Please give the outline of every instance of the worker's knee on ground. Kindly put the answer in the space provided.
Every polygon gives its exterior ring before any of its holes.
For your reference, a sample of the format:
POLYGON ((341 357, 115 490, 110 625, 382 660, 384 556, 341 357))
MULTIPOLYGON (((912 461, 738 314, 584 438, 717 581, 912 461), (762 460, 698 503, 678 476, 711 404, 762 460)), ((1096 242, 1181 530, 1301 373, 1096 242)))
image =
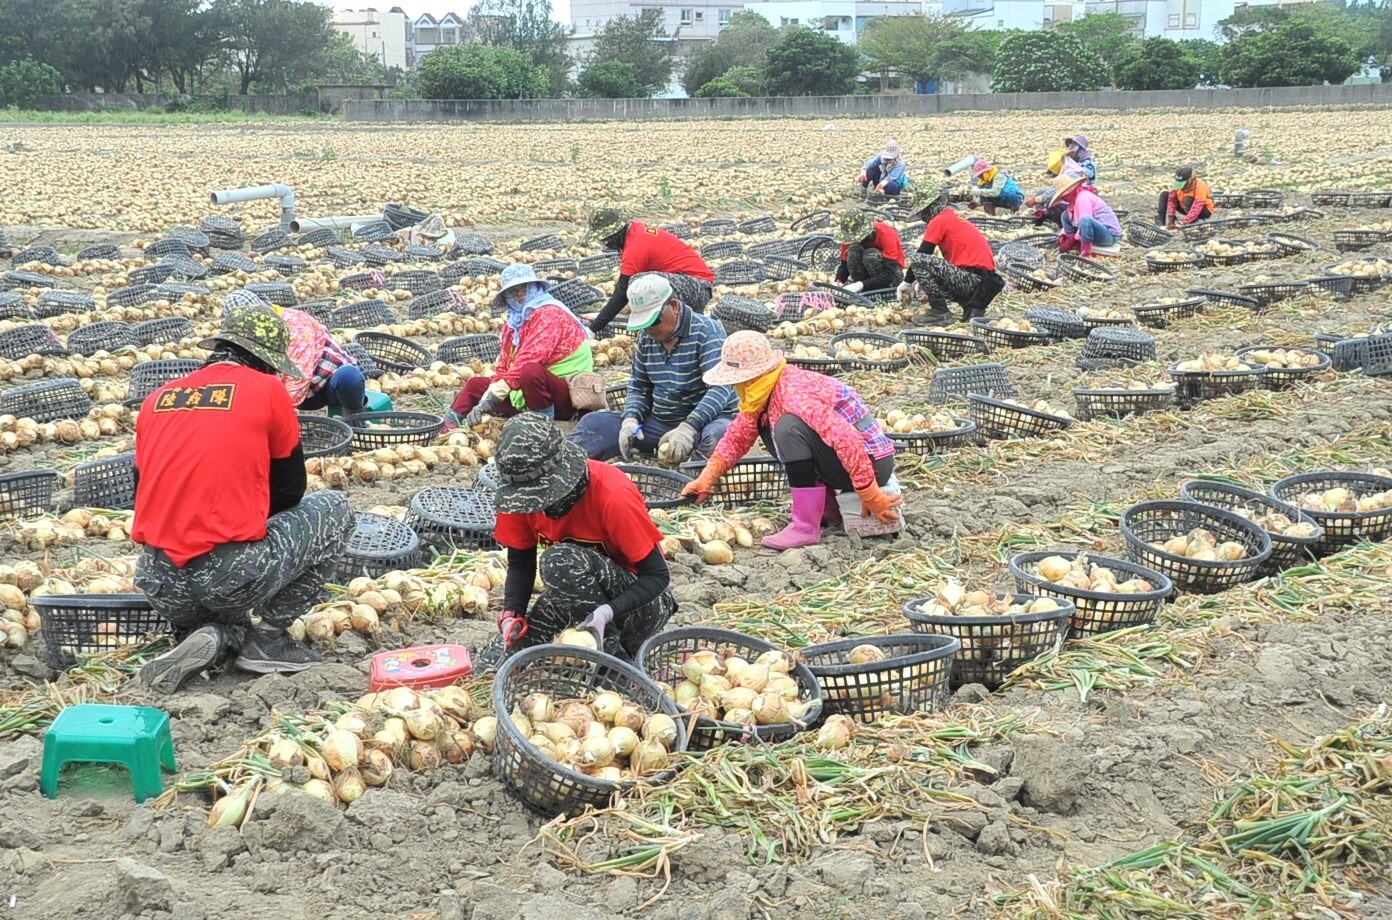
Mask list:
POLYGON ((538 562, 538 570, 543 583, 549 588, 594 581, 593 571, 598 559, 597 554, 590 550, 572 543, 558 543, 549 547, 540 554, 538 562))

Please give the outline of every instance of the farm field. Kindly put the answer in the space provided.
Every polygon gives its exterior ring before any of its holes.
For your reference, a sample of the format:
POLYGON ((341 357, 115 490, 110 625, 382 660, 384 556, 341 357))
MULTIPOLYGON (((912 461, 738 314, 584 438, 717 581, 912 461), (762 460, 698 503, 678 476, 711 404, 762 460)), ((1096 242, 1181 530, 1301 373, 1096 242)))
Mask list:
MULTIPOLYGON (((1392 473, 1392 385, 1359 369, 1392 356, 1377 334, 1392 318, 1392 111, 1057 113, 823 122, 818 120, 371 128, 339 125, 9 126, 0 148, 0 231, 17 258, 0 262, 0 474, 58 472, 49 515, 0 521, 0 867, 1 917, 399 917, 413 920, 1020 917, 1392 917, 1387 828, 1392 827, 1392 657, 1390 517, 1373 503, 1349 540, 1210 594, 1180 592, 1147 624, 1110 614, 1016 670, 992 665, 939 710, 861 726, 846 740, 806 733, 773 745, 729 745, 688 761, 674 780, 628 795, 606 811, 547 822, 508 794, 476 732, 398 762, 388 778, 345 807, 287 788, 310 778, 302 764, 271 777, 270 737, 320 725, 366 692, 367 657, 381 649, 449 641, 476 649, 494 633, 502 564, 486 547, 466 547, 370 584, 345 584, 300 626, 328 661, 294 677, 223 674, 157 698, 130 678, 161 646, 90 633, 79 669, 54 672, 34 597, 133 590, 129 511, 82 506, 73 469, 130 451, 152 361, 200 358, 227 291, 247 287, 320 314, 347 339, 372 331, 408 338, 427 351, 416 367, 384 365, 372 383, 401 410, 438 414, 485 362, 459 339, 497 332, 488 308, 502 263, 541 262, 582 305, 613 290, 614 265, 582 240, 584 219, 598 205, 682 229, 718 270, 718 298, 748 298, 775 310, 774 345, 813 363, 825 355, 899 436, 908 528, 894 539, 859 539, 828 528, 820 545, 776 554, 741 532, 787 519, 787 486, 776 473, 735 506, 656 511, 681 608, 671 625, 731 628, 787 648, 908 631, 903 606, 956 582, 973 591, 1016 592, 1011 557, 1034 550, 1128 559, 1122 514, 1198 478, 1265 491, 1286 476, 1330 470, 1363 473, 1362 498, 1392 473), (1223 198, 1214 223, 1169 238, 1127 239, 1120 259, 1065 265, 1029 221, 972 218, 1025 262, 989 313, 1010 323, 914 334, 909 309, 893 302, 831 303, 814 285, 832 280, 827 211, 849 206, 860 163, 896 136, 918 182, 971 152, 992 158, 1032 194, 1059 139, 1084 132, 1100 162, 1099 191, 1130 223, 1149 222, 1177 164, 1193 163, 1223 198), (93 772, 54 801, 38 793, 42 730, 64 704, 80 701, 154 705, 169 711, 179 771, 154 807, 136 807, 121 776, 93 772), (300 218, 380 213, 389 202, 443 215, 468 254, 406 253, 399 244, 277 235, 278 201, 213 207, 208 192, 275 181, 294 188, 300 218), (932 402, 935 372, 998 364, 1018 401, 1046 415, 996 407, 1003 436, 979 443, 922 429, 955 428, 974 411, 965 401, 932 402), (1250 348, 1319 350, 1333 361, 1254 378, 1170 376, 1177 365, 1250 348), (15 387, 66 380, 93 408, 40 422, 5 402, 15 387), (895 336, 909 360, 850 358, 830 337, 847 331, 895 336), (210 806, 254 779, 260 792, 240 826, 207 827, 210 806), (1086 333, 1130 329, 1139 360, 1110 367, 1086 333), (75 346, 97 321, 131 324, 124 347, 75 346), (1236 128, 1250 128, 1249 161, 1231 156, 1236 128), (1100 398, 1145 413, 1088 416, 1100 398)), ((420 489, 478 484, 497 429, 310 459, 310 489, 342 488, 357 510, 402 519, 420 489)), ((598 362, 613 385, 625 380, 632 341, 620 334, 596 342, 598 362)), ((977 661, 1032 655, 1018 635, 976 646, 977 661)), ((916 244, 913 221, 883 200, 870 203, 916 244)), ((490 705, 488 680, 469 681, 474 724, 490 705)))

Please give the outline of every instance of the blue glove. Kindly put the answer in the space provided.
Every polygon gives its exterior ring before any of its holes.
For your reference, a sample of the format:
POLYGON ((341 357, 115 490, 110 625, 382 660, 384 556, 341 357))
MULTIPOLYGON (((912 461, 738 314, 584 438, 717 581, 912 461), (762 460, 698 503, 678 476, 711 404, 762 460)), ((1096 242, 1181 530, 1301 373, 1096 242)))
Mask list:
POLYGON ((598 648, 603 649, 605 629, 614 617, 614 611, 607 603, 596 608, 584 621, 579 624, 578 628, 592 632, 596 636, 598 648))

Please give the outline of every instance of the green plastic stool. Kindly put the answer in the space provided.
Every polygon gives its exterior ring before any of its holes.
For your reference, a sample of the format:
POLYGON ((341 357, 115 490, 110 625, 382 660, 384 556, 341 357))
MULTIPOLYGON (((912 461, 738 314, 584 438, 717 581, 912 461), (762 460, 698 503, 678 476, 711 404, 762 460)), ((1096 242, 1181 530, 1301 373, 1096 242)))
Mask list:
MULTIPOLYGON (((379 391, 367 391, 364 412, 387 412, 393 410, 393 405, 389 395, 379 391)), ((329 406, 327 414, 331 417, 340 417, 343 413, 341 407, 329 406)))
POLYGON ((69 762, 121 763, 129 770, 135 801, 140 802, 164 792, 161 766, 173 772, 176 768, 168 715, 156 708, 98 704, 78 704, 63 709, 45 735, 43 762, 40 781, 41 790, 46 797, 56 798, 62 766, 69 762))

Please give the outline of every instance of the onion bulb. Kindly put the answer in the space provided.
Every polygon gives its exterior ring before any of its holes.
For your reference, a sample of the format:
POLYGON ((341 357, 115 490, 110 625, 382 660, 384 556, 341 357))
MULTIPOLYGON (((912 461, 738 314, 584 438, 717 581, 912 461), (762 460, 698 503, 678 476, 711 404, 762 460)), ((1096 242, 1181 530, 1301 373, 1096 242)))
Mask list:
POLYGON ((717 701, 720 706, 725 709, 748 709, 752 708, 754 700, 758 694, 753 690, 743 687, 736 687, 724 693, 717 701))
POLYGON ((418 694, 409 687, 396 687, 381 693, 380 698, 381 704, 389 709, 402 711, 416 708, 418 704, 418 694))
POLYGON ((209 813, 208 827, 226 826, 239 827, 245 817, 250 793, 256 787, 254 782, 246 782, 231 793, 216 801, 209 813))
POLYGON ((800 691, 797 681, 790 677, 782 675, 770 679, 765 688, 766 693, 775 693, 790 701, 798 698, 800 691))
POLYGON ((849 717, 839 714, 834 714, 828 718, 818 731, 815 741, 816 747, 826 750, 838 750, 848 746, 855 732, 855 724, 849 717))
POLYGON ((630 755, 639 741, 638 735, 632 730, 626 727, 618 726, 609 730, 607 735, 617 756, 626 757, 630 755))
POLYGON ((701 545, 701 554, 704 562, 709 565, 722 565, 732 563, 734 556, 733 552, 729 544, 722 540, 713 540, 701 545))
POLYGON ((304 792, 331 805, 337 805, 338 799, 333 787, 326 781, 318 778, 310 780, 300 787, 304 792))
POLYGON ((642 709, 632 702, 625 701, 614 718, 614 726, 619 727, 626 727, 636 732, 643 730, 646 717, 642 709))
POLYGON ((454 686, 448 686, 428 694, 430 698, 447 714, 458 720, 466 721, 469 717, 473 707, 473 701, 469 694, 462 687, 454 686))
POLYGON ((676 742, 678 735, 677 725, 671 717, 663 713, 654 713, 647 718, 642 730, 642 736, 645 740, 656 741, 665 748, 669 748, 676 742))
POLYGON ((540 693, 533 693, 522 698, 518 704, 522 714, 533 724, 550 722, 554 716, 554 708, 552 700, 548 695, 540 693))
POLYGON ((616 715, 623 704, 624 700, 622 696, 612 691, 600 691, 590 705, 591 710, 596 718, 605 723, 612 724, 616 715))
POLYGON ((682 671, 687 680, 699 685, 704 677, 711 674, 718 675, 724 674, 725 670, 724 663, 718 653, 708 649, 698 649, 689 656, 682 664, 682 671))
POLYGON ((423 741, 433 740, 444 727, 441 717, 432 710, 419 708, 403 712, 402 717, 409 734, 415 739, 423 741))
POLYGON ((299 744, 289 738, 280 738, 273 742, 266 755, 274 767, 283 768, 302 765, 305 761, 304 753, 299 744))
POLYGON ((583 737, 586 727, 594 722, 594 716, 589 706, 579 700, 569 700, 560 704, 555 715, 555 722, 568 726, 576 737, 583 737))
POLYGON ((363 756, 363 746, 359 736, 348 731, 337 729, 329 734, 322 745, 322 756, 332 771, 336 773, 351 767, 356 768, 363 756))
POLYGON ((598 650, 598 644, 596 636, 588 630, 580 630, 567 628, 561 631, 554 640, 556 644, 574 647, 586 648, 592 650, 598 650))
POLYGON ((748 708, 731 707, 727 707, 724 714, 724 721, 730 722, 740 725, 752 725, 754 722, 754 716, 752 710, 748 708))
POLYGON ((693 700, 697 699, 700 695, 700 687, 689 680, 683 680, 678 683, 672 695, 674 702, 681 708, 687 708, 693 700))
POLYGON ((784 724, 792 720, 788 708, 788 701, 778 694, 765 692, 756 697, 752 710, 756 724, 767 725, 784 724))
POLYGON ((862 644, 852 649, 848 657, 850 664, 861 665, 883 661, 886 657, 884 652, 876 646, 868 644, 862 644))
POLYGON ((492 716, 486 716, 474 721, 472 728, 474 733, 485 752, 492 753, 498 729, 497 719, 492 716))
POLYGON ((333 788, 337 798, 345 803, 350 804, 360 798, 367 788, 367 784, 356 766, 351 766, 334 776, 333 788))
POLYGON ((410 742, 408 750, 408 766, 414 772, 432 772, 441 766, 442 758, 440 753, 433 743, 423 740, 415 740, 410 742))
POLYGON ((668 752, 665 746, 657 740, 648 739, 638 742, 630 756, 630 765, 637 776, 644 776, 659 772, 667 766, 668 752))
POLYGON ((390 777, 394 769, 390 756, 382 750, 371 749, 364 752, 364 761, 359 769, 363 779, 369 786, 379 786, 384 784, 390 777))
POLYGON ((580 761, 588 766, 604 767, 612 763, 616 755, 615 747, 607 735, 588 735, 581 743, 580 752, 580 761))
POLYGON ((769 681, 770 673, 768 668, 759 664, 753 664, 744 669, 736 680, 736 685, 757 692, 763 690, 769 681))
POLYGON ((753 663, 767 668, 771 676, 775 674, 788 674, 793 668, 793 659, 788 653, 780 650, 771 650, 760 655, 753 663))
POLYGON ((1058 582, 1068 575, 1071 570, 1071 565, 1068 560, 1060 556, 1055 555, 1046 557, 1039 562, 1038 569, 1040 576, 1051 582, 1058 582))

